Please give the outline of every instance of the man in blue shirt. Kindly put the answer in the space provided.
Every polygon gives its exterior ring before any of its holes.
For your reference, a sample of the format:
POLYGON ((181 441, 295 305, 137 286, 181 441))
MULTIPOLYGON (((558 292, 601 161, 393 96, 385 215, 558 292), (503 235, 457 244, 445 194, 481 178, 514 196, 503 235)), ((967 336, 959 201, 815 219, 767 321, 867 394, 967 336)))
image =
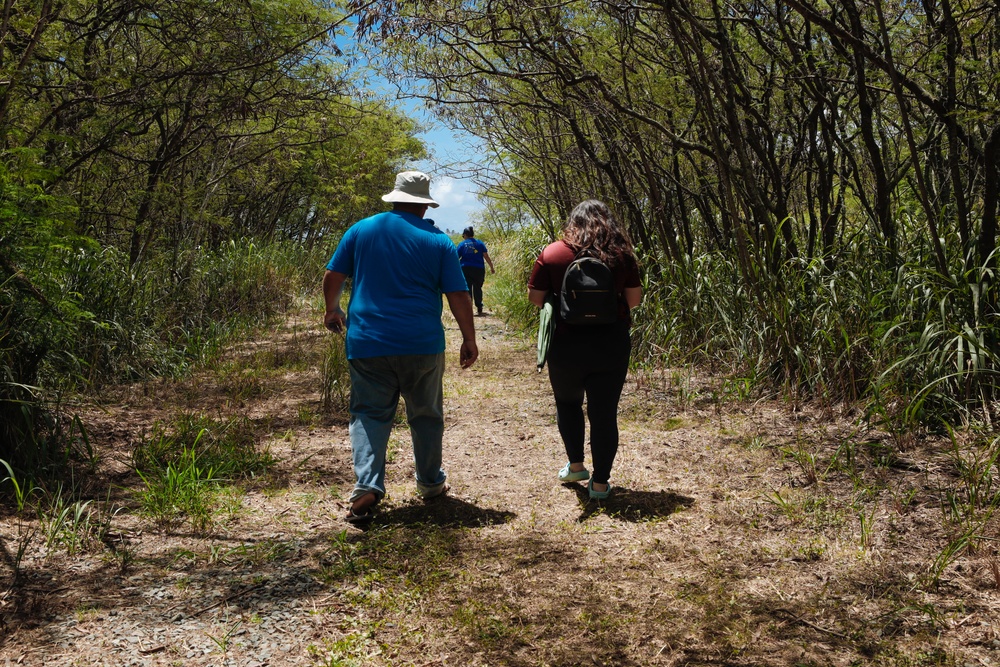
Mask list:
POLYGON ((417 489, 425 499, 446 493, 446 475, 442 468, 444 339, 441 294, 446 298, 464 339, 460 351, 460 367, 469 368, 478 358, 472 306, 455 247, 447 235, 422 218, 428 207, 438 207, 429 192, 430 177, 420 172, 408 171, 397 174, 395 188, 382 199, 395 205, 393 210, 359 221, 346 231, 327 267, 322 286, 327 307, 323 324, 334 333, 346 330, 346 347, 351 379, 350 432, 356 481, 346 521, 362 525, 372 520, 374 508, 385 494, 385 456, 399 397, 403 397, 413 445, 417 489), (353 281, 347 316, 341 308, 340 301, 347 278, 353 281))
POLYGON ((474 228, 470 226, 463 230, 463 240, 458 246, 458 253, 463 273, 468 284, 470 295, 474 300, 478 315, 483 315, 483 286, 485 279, 485 263, 489 263, 491 274, 496 272, 488 253, 486 245, 474 237, 474 228))

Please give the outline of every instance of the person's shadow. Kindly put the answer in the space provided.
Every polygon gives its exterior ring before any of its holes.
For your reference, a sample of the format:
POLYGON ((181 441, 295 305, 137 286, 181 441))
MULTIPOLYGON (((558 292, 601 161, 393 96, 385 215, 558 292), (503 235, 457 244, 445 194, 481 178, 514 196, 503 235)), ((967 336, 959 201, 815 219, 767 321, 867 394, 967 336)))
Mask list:
POLYGON ((666 517, 694 505, 695 499, 668 491, 641 491, 615 486, 607 499, 597 500, 590 498, 586 485, 574 483, 563 483, 564 487, 574 489, 584 509, 577 521, 580 524, 599 512, 630 522, 643 522, 666 517))
POLYGON ((451 496, 443 496, 426 501, 420 501, 383 509, 375 517, 369 526, 411 524, 425 524, 446 527, 460 527, 473 528, 508 523, 517 516, 513 512, 481 508, 473 504, 451 496))

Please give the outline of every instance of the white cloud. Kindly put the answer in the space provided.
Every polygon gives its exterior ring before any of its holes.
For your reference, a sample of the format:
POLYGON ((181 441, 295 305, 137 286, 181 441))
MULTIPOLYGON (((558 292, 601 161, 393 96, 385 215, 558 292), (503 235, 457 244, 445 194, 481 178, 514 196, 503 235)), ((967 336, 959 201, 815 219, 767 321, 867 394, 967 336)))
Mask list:
POLYGON ((440 204, 439 208, 429 210, 427 215, 432 218, 440 229, 446 230, 459 231, 470 224, 472 214, 480 209, 481 205, 470 188, 472 184, 470 180, 439 177, 432 178, 431 187, 431 196, 440 204))
POLYGON ((466 199, 468 194, 465 183, 449 177, 439 177, 432 180, 431 185, 431 196, 443 206, 461 206, 466 199))

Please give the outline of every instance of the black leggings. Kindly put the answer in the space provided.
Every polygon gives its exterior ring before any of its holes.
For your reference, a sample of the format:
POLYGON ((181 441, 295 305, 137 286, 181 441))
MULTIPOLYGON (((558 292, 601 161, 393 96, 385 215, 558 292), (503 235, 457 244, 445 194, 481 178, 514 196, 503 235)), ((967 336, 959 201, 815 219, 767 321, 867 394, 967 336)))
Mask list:
POLYGON ((587 401, 587 418, 590 424, 590 441, 593 464, 593 481, 603 484, 608 482, 619 444, 617 417, 618 404, 627 374, 631 347, 627 324, 621 323, 591 330, 579 326, 553 338, 548 361, 550 380, 556 402, 557 422, 569 462, 582 462, 584 458, 585 424, 583 409, 584 396, 587 401))
POLYGON ((470 294, 477 309, 482 310, 483 306, 483 287, 485 279, 485 267, 475 267, 467 266, 462 268, 463 273, 467 283, 470 294))

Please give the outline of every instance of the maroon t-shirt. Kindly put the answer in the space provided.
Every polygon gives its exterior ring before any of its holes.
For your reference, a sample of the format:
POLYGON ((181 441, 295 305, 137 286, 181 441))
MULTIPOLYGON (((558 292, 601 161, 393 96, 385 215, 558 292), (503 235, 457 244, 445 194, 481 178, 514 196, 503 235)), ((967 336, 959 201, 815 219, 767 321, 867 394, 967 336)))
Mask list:
MULTIPOLYGON (((537 258, 528 282, 529 289, 554 293, 558 293, 562 286, 563 278, 569 264, 576 259, 576 254, 564 241, 560 240, 548 245, 537 258)), ((641 287, 641 278, 638 265, 633 256, 627 256, 612 269, 616 291, 619 297, 619 321, 631 322, 628 307, 623 297, 624 288, 641 287)), ((563 322, 558 322, 558 326, 563 326, 563 322)))

